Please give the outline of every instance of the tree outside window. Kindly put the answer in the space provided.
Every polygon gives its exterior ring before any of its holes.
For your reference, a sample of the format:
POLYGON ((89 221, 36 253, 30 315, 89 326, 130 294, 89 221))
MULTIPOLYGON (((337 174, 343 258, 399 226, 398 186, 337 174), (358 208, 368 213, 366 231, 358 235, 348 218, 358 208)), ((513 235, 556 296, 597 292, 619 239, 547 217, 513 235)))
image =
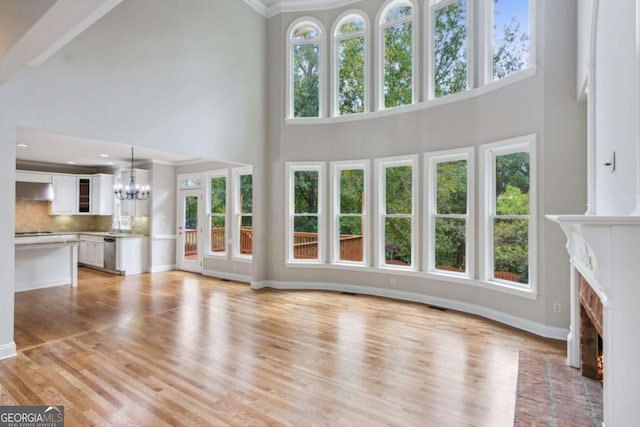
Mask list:
POLYGON ((414 190, 413 185, 413 165, 384 165, 382 170, 384 174, 383 182, 384 188, 384 198, 382 206, 381 218, 382 222, 384 260, 384 265, 405 266, 409 267, 413 265, 413 222, 414 218, 413 199, 414 190))
POLYGON ((238 210, 238 223, 239 227, 238 231, 239 245, 239 255, 252 255, 252 238, 253 234, 252 223, 252 174, 240 174, 238 178, 239 193, 238 210))
POLYGON ((293 168, 290 173, 291 192, 290 209, 291 222, 290 237, 290 259, 317 260, 322 260, 322 242, 320 218, 321 190, 321 175, 320 168, 297 169, 293 168))
POLYGON ((435 269, 440 270, 458 272, 467 272, 467 262, 466 258, 467 246, 468 199, 467 178, 467 160, 456 160, 454 161, 444 161, 436 163, 436 200, 433 224, 435 232, 435 269))
POLYGON ((514 73, 530 67, 530 39, 529 16, 529 0, 493 0, 493 79, 498 80, 514 73))
POLYGON ((226 249, 226 227, 227 205, 227 178, 223 176, 221 177, 212 177, 210 181, 210 214, 211 218, 210 223, 210 251, 216 253, 223 253, 226 249))
POLYGON ((444 6, 432 9, 432 26, 433 30, 432 39, 433 82, 433 96, 438 97, 459 93, 466 90, 468 85, 467 68, 467 51, 468 47, 467 34, 467 0, 459 0, 444 6))
POLYGON ((316 27, 309 23, 305 23, 300 25, 294 29, 292 36, 292 58, 291 69, 293 84, 293 117, 318 117, 320 114, 320 49, 321 33, 316 27))
POLYGON ((383 42, 383 91, 384 107, 388 108, 411 104, 413 100, 413 52, 414 46, 413 39, 414 11, 412 6, 403 5, 391 9, 382 20, 383 42))
POLYGON ((336 178, 338 179, 338 193, 336 211, 336 235, 334 241, 338 243, 335 252, 338 261, 355 262, 363 263, 365 259, 365 190, 365 182, 366 176, 364 168, 345 167, 338 169, 336 178))
POLYGON ((529 236, 530 206, 529 194, 530 186, 530 157, 528 152, 518 152, 501 155, 497 155, 495 159, 495 214, 493 218, 493 224, 494 278, 504 280, 528 284, 529 262, 529 236))
POLYGON ((338 113, 342 115, 365 112, 365 68, 366 64, 365 57, 365 22, 357 16, 340 25, 336 33, 337 57, 337 91, 338 113))

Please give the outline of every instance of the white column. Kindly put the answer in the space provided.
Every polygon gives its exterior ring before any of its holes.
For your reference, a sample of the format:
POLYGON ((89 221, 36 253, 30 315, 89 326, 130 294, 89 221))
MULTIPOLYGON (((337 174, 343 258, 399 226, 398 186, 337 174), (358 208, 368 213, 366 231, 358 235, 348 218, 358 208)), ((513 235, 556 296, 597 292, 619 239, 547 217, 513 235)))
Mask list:
MULTIPOLYGON (((640 116, 640 0, 636 0, 636 60, 637 65, 635 74, 637 78, 636 83, 637 84, 636 91, 636 117, 640 116)), ((640 216, 640 120, 636 120, 636 194, 635 199, 636 201, 635 208, 631 213, 631 215, 636 215, 640 216)))

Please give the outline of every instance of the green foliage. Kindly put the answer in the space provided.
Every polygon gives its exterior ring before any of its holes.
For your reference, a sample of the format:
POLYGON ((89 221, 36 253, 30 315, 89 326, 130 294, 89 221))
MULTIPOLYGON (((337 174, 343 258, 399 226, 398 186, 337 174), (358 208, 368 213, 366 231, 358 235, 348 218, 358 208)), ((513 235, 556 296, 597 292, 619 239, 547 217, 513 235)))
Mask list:
MULTIPOLYGON (((467 214, 467 160, 459 160, 438 163, 436 168, 437 192, 436 204, 437 208, 437 214, 467 214)), ((465 271, 466 239, 466 223, 465 219, 445 218, 436 218, 435 229, 435 264, 437 268, 444 267, 452 267, 461 271, 465 271)))
POLYGON ((528 281, 528 220, 524 219, 496 219, 494 223, 494 265, 495 271, 504 271, 514 273, 520 276, 520 281, 524 279, 528 281))
MULTIPOLYGON (((387 215, 409 215, 413 213, 412 190, 412 184, 413 168, 409 166, 386 167, 385 179, 386 195, 385 202, 387 215)), ((385 220, 385 259, 400 261, 408 265, 411 265, 411 244, 412 234, 411 219, 406 217, 387 217, 385 220)))
POLYGON ((509 185, 508 184, 504 192, 498 195, 496 203, 496 210, 499 215, 529 215, 529 194, 523 193, 519 188, 509 185))
POLYGON ((245 214, 252 213, 252 175, 240 175, 240 185, 241 207, 241 213, 245 214))
POLYGON ((386 108, 412 104, 413 70, 413 65, 412 54, 413 50, 412 35, 412 22, 406 22, 385 29, 384 40, 384 104, 386 108))
POLYGON ((187 196, 185 199, 185 222, 184 226, 186 230, 192 229, 196 229, 198 224, 198 215, 197 211, 198 201, 196 196, 187 196))
MULTIPOLYGON (((319 195, 318 191, 319 187, 318 178, 319 176, 318 171, 310 170, 294 171, 294 212, 297 214, 318 214, 319 195)), ((299 232, 317 232, 318 228, 317 220, 317 215, 310 215, 308 216, 296 216, 294 219, 294 231, 299 232)))
MULTIPOLYGON (((341 40, 338 45, 338 105, 340 114, 344 114, 361 113, 365 111, 365 41, 364 36, 357 36, 341 40)), ((343 26, 343 32, 351 32, 356 31, 356 25, 353 23, 362 21, 353 21, 343 26)))
POLYGON ((293 102, 294 112, 294 117, 319 117, 319 44, 301 44, 294 45, 293 64, 293 84, 294 98, 293 102))
POLYGON ((340 173, 340 214, 345 215, 354 215, 352 216, 342 216, 340 219, 340 234, 345 235, 362 235, 362 219, 360 215, 363 213, 364 193, 364 170, 360 169, 354 169, 350 170, 342 170, 340 173))
POLYGON ((435 98, 464 91, 467 87, 467 38, 466 15, 466 4, 465 0, 461 0, 436 10, 434 18, 435 23, 434 40, 434 90, 435 98))
POLYGON ((211 179, 211 214, 222 214, 226 213, 226 195, 227 197, 226 188, 226 177, 217 177, 211 179))
MULTIPOLYGON (((507 24, 505 24, 500 32, 495 24, 494 26, 493 72, 493 80, 497 80, 524 69, 528 66, 529 56, 529 34, 521 31, 521 23, 514 15, 507 24)), ((494 14, 501 13, 499 6, 499 0, 494 0, 494 14)), ((529 0, 519 0, 527 3, 529 0)))

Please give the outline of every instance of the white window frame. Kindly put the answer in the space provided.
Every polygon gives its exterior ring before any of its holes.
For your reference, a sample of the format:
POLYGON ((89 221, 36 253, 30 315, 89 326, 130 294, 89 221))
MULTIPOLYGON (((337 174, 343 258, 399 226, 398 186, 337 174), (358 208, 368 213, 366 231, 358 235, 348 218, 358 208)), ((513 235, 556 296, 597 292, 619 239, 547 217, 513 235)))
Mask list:
POLYGON ((369 265, 370 219, 369 208, 370 204, 369 175, 369 160, 360 160, 356 161, 337 161, 331 163, 332 195, 332 218, 330 231, 331 235, 331 253, 330 258, 332 263, 337 264, 365 266, 369 265), (342 214, 340 210, 340 172, 344 170, 354 170, 359 169, 364 170, 364 206, 362 214, 363 262, 340 260, 340 218, 342 214))
POLYGON ((480 53, 478 57, 479 65, 479 81, 480 85, 485 85, 507 79, 520 74, 527 70, 535 68, 537 63, 536 46, 536 39, 537 35, 536 26, 536 7, 537 0, 528 0, 529 30, 529 62, 528 67, 503 78, 498 80, 493 80, 493 39, 494 31, 493 27, 494 5, 494 0, 478 0, 478 19, 480 28, 478 32, 480 53))
POLYGON ((537 294, 537 261, 538 257, 537 228, 537 159, 536 134, 522 136, 483 145, 479 147, 480 169, 480 196, 481 200, 480 213, 480 279, 500 287, 519 290, 531 294, 537 294), (495 187, 495 162, 496 156, 509 154, 528 151, 530 172, 529 181, 529 200, 530 208, 528 218, 529 223, 528 232, 529 241, 528 268, 529 284, 521 284, 494 278, 494 254, 493 249, 494 239, 493 222, 495 215, 496 200, 495 187))
POLYGON ((294 117, 294 90, 293 86, 294 82, 292 65, 293 59, 293 51, 296 45, 305 44, 318 44, 319 48, 318 54, 319 92, 319 104, 318 117, 325 117, 325 86, 324 82, 325 78, 325 57, 326 33, 323 24, 315 18, 307 16, 297 19, 291 23, 287 31, 286 46, 286 117, 290 119, 312 119, 315 117, 294 117), (314 27, 319 34, 319 38, 311 40, 294 40, 293 35, 296 29, 305 25, 309 25, 314 27))
POLYGON ((356 37, 364 37, 364 65, 365 69, 364 78, 364 86, 365 90, 364 97, 364 113, 353 113, 348 115, 368 113, 370 110, 369 106, 370 92, 370 73, 369 69, 370 57, 370 50, 369 45, 370 41, 370 23, 368 17, 363 11, 353 9, 345 12, 338 17, 333 25, 331 33, 333 38, 331 58, 332 58, 332 66, 331 92, 332 96, 331 109, 331 117, 341 116, 338 104, 339 96, 339 62, 338 57, 339 51, 338 47, 340 42, 344 40, 356 37), (342 35, 337 33, 344 24, 354 20, 361 20, 365 26, 364 30, 342 35))
MULTIPOLYGON (((436 11, 460 0, 425 0, 425 30, 427 51, 425 59, 425 100, 439 99, 435 97, 435 73, 434 68, 435 64, 434 33, 435 29, 434 20, 436 11)), ((475 76, 475 44, 475 4, 476 0, 466 0, 467 8, 466 16, 467 40, 467 85, 465 91, 471 90, 474 86, 475 76)), ((456 95, 451 93, 449 96, 456 95)))
POLYGON ((377 197, 376 206, 376 233, 375 237, 376 241, 376 266, 382 268, 415 271, 419 270, 417 263, 418 257, 416 253, 417 246, 416 237, 418 234, 418 223, 417 219, 418 215, 418 181, 419 167, 418 154, 411 155, 391 157, 375 159, 376 187, 376 193, 377 197), (412 212, 410 215, 406 214, 396 214, 395 217, 411 217, 411 266, 404 266, 385 263, 385 220, 388 216, 386 212, 386 169, 392 167, 397 167, 401 166, 412 166, 412 212))
POLYGON ((230 187, 229 170, 227 169, 222 170, 210 171, 206 173, 206 202, 207 234, 204 240, 206 245, 205 255, 210 257, 223 258, 228 258, 229 254, 228 245, 230 241, 229 237, 230 223, 230 208, 230 187), (211 180, 217 178, 225 178, 226 182, 225 188, 226 188, 225 202, 226 209, 224 215, 212 214, 211 209, 211 180), (225 237, 225 247, 223 252, 213 252, 211 249, 211 221, 213 216, 224 216, 225 220, 225 225, 224 229, 225 237))
POLYGON ((233 252, 233 258, 240 260, 253 260, 252 254, 247 255, 240 252, 241 243, 240 242, 240 233, 243 216, 249 216, 253 217, 253 212, 250 214, 242 214, 241 197, 241 188, 240 177, 246 175, 253 175, 253 171, 252 167, 241 167, 231 169, 232 177, 233 199, 233 204, 232 229, 234 230, 232 238, 233 252))
MULTIPOLYGON (((385 44, 384 40, 385 31, 387 27, 395 26, 407 22, 412 22, 412 100, 410 105, 417 103, 418 85, 418 54, 419 50, 418 29, 418 21, 419 11, 417 2, 414 0, 387 0, 378 11, 376 19, 376 53, 378 57, 376 70, 377 74, 376 95, 376 107, 377 111, 386 110, 385 105, 384 80, 384 67, 385 59, 384 50, 385 44), (401 6, 409 6, 413 8, 413 15, 409 18, 397 21, 390 24, 384 24, 387 14, 392 10, 401 6)), ((405 107, 405 105, 391 108, 405 107)))
POLYGON ((424 157, 425 163, 425 187, 426 191, 424 211, 425 215, 425 258, 424 263, 426 272, 467 278, 471 279, 475 277, 475 226, 475 202, 474 179, 475 175, 474 160, 474 147, 426 153, 424 157), (467 161, 467 211, 466 215, 442 214, 437 214, 437 164, 461 160, 467 161), (465 272, 456 272, 436 269, 435 260, 436 240, 435 225, 437 216, 441 217, 465 219, 466 223, 465 228, 465 272))
POLYGON ((286 225, 287 234, 285 251, 287 263, 294 264, 323 264, 325 261, 325 210, 325 162, 285 162, 286 174, 286 190, 285 188, 287 212, 286 225), (318 259, 295 259, 293 250, 294 238, 295 199, 294 196, 294 174, 298 171, 318 171, 318 211, 316 215, 318 218, 318 259))

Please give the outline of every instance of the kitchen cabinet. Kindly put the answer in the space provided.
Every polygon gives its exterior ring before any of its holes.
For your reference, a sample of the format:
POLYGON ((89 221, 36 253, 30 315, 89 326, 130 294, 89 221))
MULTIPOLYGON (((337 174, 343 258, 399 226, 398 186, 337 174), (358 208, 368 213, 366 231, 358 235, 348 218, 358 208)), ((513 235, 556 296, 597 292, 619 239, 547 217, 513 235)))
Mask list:
POLYGON ((78 214, 92 214, 92 200, 91 196, 92 178, 89 176, 77 176, 77 194, 78 198, 77 211, 78 214))
POLYGON ((95 215, 113 215, 114 199, 114 176, 106 174, 97 174, 92 176, 91 199, 92 213, 95 215))
MULTIPOLYGON (((149 216, 149 199, 145 200, 124 200, 120 201, 120 216, 149 216)), ((149 185, 149 171, 142 169, 133 169, 136 177, 136 184, 140 187, 149 185)), ((131 171, 121 171, 120 183, 125 187, 129 184, 131 177, 131 171)))
POLYGON ((76 176, 72 175, 54 174, 52 178, 54 197, 52 204, 52 214, 57 215, 72 215, 76 213, 77 209, 77 192, 78 186, 76 176))
POLYGON ((148 269, 148 237, 132 235, 125 237, 116 237, 116 269, 127 275, 145 273, 148 269))
POLYGON ((102 174, 86 175, 60 174, 52 174, 52 179, 54 191, 54 199, 52 205, 52 215, 112 215, 114 198, 113 193, 113 175, 102 174))
POLYGON ((102 268, 104 267, 104 236, 80 235, 79 239, 78 260, 79 263, 102 268))

